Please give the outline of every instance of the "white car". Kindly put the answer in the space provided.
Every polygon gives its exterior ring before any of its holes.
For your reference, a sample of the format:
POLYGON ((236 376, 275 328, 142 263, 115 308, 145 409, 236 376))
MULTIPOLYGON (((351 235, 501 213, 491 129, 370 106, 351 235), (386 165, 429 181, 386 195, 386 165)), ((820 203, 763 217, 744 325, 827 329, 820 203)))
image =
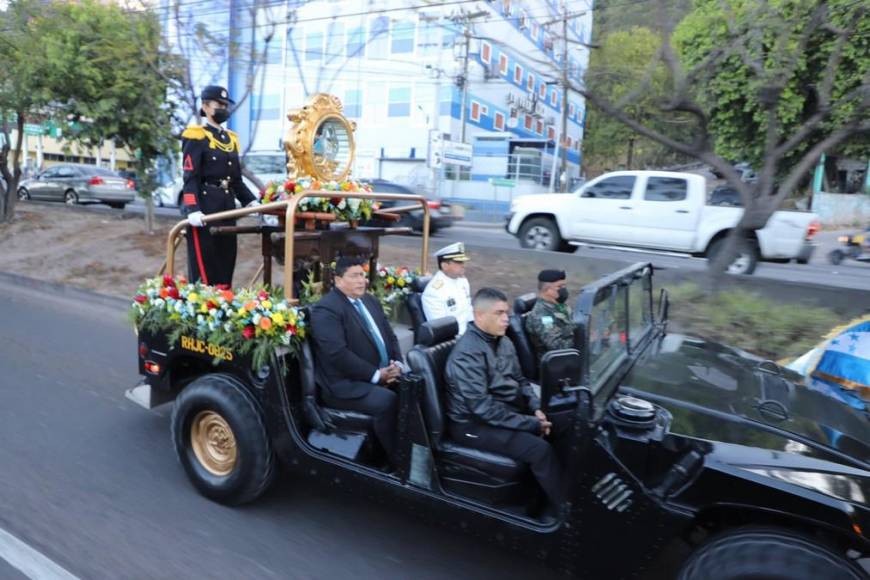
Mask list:
MULTIPOLYGON (((705 177, 693 174, 658 171, 619 171, 605 174, 586 183, 572 194, 549 194, 521 196, 512 202, 506 230, 518 238, 522 247, 541 250, 573 251, 578 244, 623 246, 707 256, 714 254, 742 216, 743 208, 707 205, 707 187, 705 177)), ((808 261, 815 247, 811 239, 820 226, 817 216, 810 212, 776 211, 763 229, 757 231, 742 245, 739 255, 728 272, 749 274, 753 272, 759 259, 808 261)))

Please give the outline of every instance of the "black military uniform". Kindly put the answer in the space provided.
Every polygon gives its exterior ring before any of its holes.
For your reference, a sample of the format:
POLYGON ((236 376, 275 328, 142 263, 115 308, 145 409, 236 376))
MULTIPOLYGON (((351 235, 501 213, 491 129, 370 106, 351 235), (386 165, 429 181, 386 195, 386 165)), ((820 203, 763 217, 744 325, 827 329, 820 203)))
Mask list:
MULTIPOLYGON (((257 200, 242 180, 239 153, 240 149, 237 135, 231 131, 207 125, 187 127, 182 136, 183 181, 182 211, 185 216, 198 211, 206 215, 235 208, 236 197, 244 207, 257 200)), ((188 268, 190 281, 200 280, 207 284, 216 285, 220 284, 231 285, 237 253, 237 241, 234 235, 211 235, 208 230, 209 226, 235 225, 235 220, 224 220, 217 222, 210 222, 204 227, 189 226, 188 238, 188 268)), ((215 86, 207 86, 201 93, 201 100, 215 100, 233 104, 225 89, 215 86)))

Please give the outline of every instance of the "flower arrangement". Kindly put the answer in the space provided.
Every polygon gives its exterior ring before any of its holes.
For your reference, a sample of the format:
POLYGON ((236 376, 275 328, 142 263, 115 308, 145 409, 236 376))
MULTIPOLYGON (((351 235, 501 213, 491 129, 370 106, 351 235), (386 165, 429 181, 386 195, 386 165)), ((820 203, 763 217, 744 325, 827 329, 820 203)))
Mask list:
POLYGON ((370 290, 379 300, 387 314, 391 312, 394 306, 402 302, 408 294, 412 293, 412 285, 415 279, 419 276, 418 272, 412 271, 406 267, 399 267, 383 266, 379 264, 371 285, 370 290))
POLYGON ((266 363, 275 347, 286 346, 295 352, 305 338, 307 327, 303 312, 287 303, 276 290, 263 287, 234 291, 225 286, 210 286, 199 282, 190 283, 183 277, 162 276, 148 280, 137 289, 129 314, 132 322, 139 328, 150 331, 168 332, 170 344, 176 343, 182 335, 193 336, 217 347, 223 347, 239 355, 253 354, 253 367, 258 368, 266 363))
MULTIPOLYGON (((352 180, 339 182, 335 181, 323 182, 319 180, 310 178, 290 179, 282 183, 270 182, 261 193, 261 203, 267 203, 289 199, 294 195, 309 191, 362 192, 370 193, 372 189, 370 185, 352 180)), ((348 198, 317 198, 313 197, 303 199, 298 206, 299 211, 332 213, 339 221, 352 221, 369 220, 377 205, 368 199, 348 198)))

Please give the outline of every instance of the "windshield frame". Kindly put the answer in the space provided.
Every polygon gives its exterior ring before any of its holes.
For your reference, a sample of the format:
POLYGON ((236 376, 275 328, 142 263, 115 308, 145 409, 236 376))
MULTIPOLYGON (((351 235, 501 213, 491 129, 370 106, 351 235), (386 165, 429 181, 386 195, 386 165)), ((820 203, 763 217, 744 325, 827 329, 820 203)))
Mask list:
POLYGON ((575 343, 582 345, 580 350, 583 366, 581 377, 581 385, 589 389, 597 400, 600 393, 604 393, 606 398, 630 370, 634 363, 647 347, 659 328, 656 322, 653 307, 652 289, 653 267, 651 263, 639 262, 600 279, 583 287, 577 298, 574 315, 575 331, 575 343), (598 377, 591 377, 591 335, 597 306, 604 301, 618 299, 624 301, 625 316, 624 327, 619 330, 624 333, 623 351, 614 360, 609 363, 598 377), (637 336, 632 336, 631 321, 630 287, 635 284, 642 284, 643 298, 649 313, 649 322, 637 336))

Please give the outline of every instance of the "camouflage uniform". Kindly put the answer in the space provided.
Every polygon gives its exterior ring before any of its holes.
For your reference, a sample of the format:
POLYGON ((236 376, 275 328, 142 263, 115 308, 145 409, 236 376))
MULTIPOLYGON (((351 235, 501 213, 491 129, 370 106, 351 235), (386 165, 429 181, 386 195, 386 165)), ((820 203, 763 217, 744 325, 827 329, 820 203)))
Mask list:
POLYGON ((539 298, 530 312, 525 318, 524 325, 536 354, 538 362, 546 352, 559 349, 574 348, 574 327, 570 307, 564 304, 552 304, 539 298))

